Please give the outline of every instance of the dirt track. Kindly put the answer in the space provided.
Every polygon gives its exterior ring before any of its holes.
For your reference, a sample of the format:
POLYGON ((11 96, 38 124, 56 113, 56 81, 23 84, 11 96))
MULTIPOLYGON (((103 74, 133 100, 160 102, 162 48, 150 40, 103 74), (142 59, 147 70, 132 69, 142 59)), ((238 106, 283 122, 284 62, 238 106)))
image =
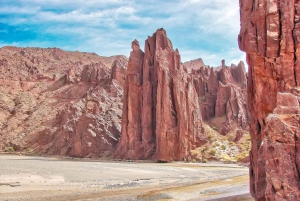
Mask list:
POLYGON ((252 200, 249 194, 248 173, 248 168, 235 165, 215 164, 183 163, 139 163, 117 162, 110 162, 83 160, 65 160, 56 158, 0 155, 0 200, 91 200, 163 200, 252 200))

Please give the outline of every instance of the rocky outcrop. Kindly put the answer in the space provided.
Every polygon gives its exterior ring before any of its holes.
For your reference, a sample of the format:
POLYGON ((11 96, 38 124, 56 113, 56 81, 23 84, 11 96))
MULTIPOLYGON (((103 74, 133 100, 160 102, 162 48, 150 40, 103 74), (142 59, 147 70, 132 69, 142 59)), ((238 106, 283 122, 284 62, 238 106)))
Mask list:
POLYGON ((171 42, 167 37, 164 29, 159 29, 145 41, 145 54, 139 49, 139 45, 137 41, 133 41, 132 46, 133 50, 130 55, 126 77, 124 93, 122 128, 121 138, 115 155, 117 158, 134 159, 154 159, 158 161, 185 160, 189 159, 191 150, 206 142, 206 138, 203 131, 201 113, 196 91, 192 82, 191 78, 183 68, 178 50, 174 51, 171 42))
POLYGON ((28 48, 4 47, 0 50, 0 60, 3 61, 0 66, 1 75, 0 84, 0 150, 11 146, 18 151, 29 151, 33 153, 80 157, 102 157, 111 156, 117 145, 121 130, 121 123, 124 75, 128 62, 125 56, 102 57, 95 54, 75 52, 68 52, 55 48, 28 48))
MULTIPOLYGON (((139 42, 135 40, 132 43, 132 48, 133 50, 130 54, 126 76, 124 90, 123 108, 122 121, 122 132, 116 155, 119 157, 131 159, 139 159, 143 158, 145 154, 143 146, 141 118, 142 102, 142 87, 143 67, 143 63, 144 53, 140 50, 139 46, 139 42)), ((148 151, 153 152, 154 148, 148 151)), ((155 153, 151 153, 152 156, 155 153)))
POLYGON ((191 72, 196 91, 198 95, 201 108, 202 116, 205 121, 211 121, 217 118, 220 120, 218 124, 214 125, 222 135, 226 135, 229 131, 236 130, 237 134, 241 135, 241 130, 247 130, 248 120, 246 90, 247 89, 245 68, 243 62, 241 62, 236 66, 233 64, 229 67, 225 65, 225 61, 223 59, 221 67, 215 68, 205 66, 200 59, 188 62, 182 64, 192 71, 191 72))
POLYGON ((300 7, 298 1, 286 1, 282 0, 276 1, 271 0, 251 1, 246 1, 240 0, 241 20, 241 28, 239 38, 239 48, 247 53, 247 61, 249 66, 248 75, 248 106, 251 117, 250 130, 252 142, 252 146, 250 154, 250 188, 252 196, 257 200, 300 200, 300 141, 299 124, 300 120, 299 115, 299 91, 300 67, 299 63, 300 31, 300 26, 299 22, 300 16, 300 7))

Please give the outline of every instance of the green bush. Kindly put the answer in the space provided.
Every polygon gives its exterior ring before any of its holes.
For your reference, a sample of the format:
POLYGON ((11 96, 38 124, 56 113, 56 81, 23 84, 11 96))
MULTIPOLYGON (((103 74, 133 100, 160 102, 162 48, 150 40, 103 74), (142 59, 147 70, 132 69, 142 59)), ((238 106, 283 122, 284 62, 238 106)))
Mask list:
POLYGON ((10 146, 11 147, 6 147, 4 151, 7 152, 14 152, 15 151, 14 148, 10 146))
POLYGON ((245 158, 246 157, 242 155, 244 154, 240 154, 236 156, 235 159, 237 161, 241 160, 245 158))
POLYGON ((224 146, 223 144, 221 147, 222 150, 225 150, 226 148, 225 144, 224 146))
POLYGON ((231 141, 228 143, 232 146, 237 145, 233 142, 231 141))
POLYGON ((207 159, 203 159, 202 161, 203 163, 207 163, 207 159))
POLYGON ((215 156, 216 152, 216 150, 215 149, 211 149, 209 153, 210 155, 215 156))
POLYGON ((25 149, 26 153, 31 154, 34 152, 33 149, 29 148, 27 148, 25 149))
POLYGON ((105 155, 105 157, 109 158, 110 156, 111 158, 112 154, 111 152, 107 152, 105 155))

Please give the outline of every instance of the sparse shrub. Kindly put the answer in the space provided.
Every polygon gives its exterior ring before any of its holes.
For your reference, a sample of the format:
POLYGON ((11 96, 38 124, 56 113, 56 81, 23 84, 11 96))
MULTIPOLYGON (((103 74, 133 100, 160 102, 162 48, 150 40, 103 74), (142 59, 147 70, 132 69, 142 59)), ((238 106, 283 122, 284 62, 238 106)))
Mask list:
POLYGON ((194 159, 191 161, 194 163, 196 163, 196 160, 194 159))
POLYGON ((206 101, 206 97, 204 96, 201 97, 202 102, 205 102, 206 101))
POLYGON ((215 149, 211 149, 209 153, 210 155, 215 156, 216 152, 216 150, 215 149))
POLYGON ((33 154, 33 149, 29 148, 25 148, 27 149, 25 150, 27 154, 33 154))
POLYGON ((244 154, 240 154, 236 156, 235 159, 237 161, 241 160, 246 157, 242 155, 244 154))
POLYGON ((207 137, 210 139, 214 136, 210 133, 207 133, 207 137))
POLYGON ((203 159, 202 161, 203 163, 207 163, 207 159, 203 159))
POLYGON ((213 145, 218 146, 219 146, 221 145, 217 142, 213 145))
POLYGON ((223 141, 228 140, 228 137, 226 136, 222 136, 221 134, 220 139, 223 141))
POLYGON ((226 146, 225 145, 221 145, 221 149, 224 150, 226 149, 226 146))
POLYGON ((237 145, 233 142, 231 141, 228 143, 232 146, 237 145))
POLYGON ((245 152, 242 152, 243 157, 247 157, 245 156, 249 155, 249 152, 247 151, 243 151, 245 152))
POLYGON ((4 151, 7 152, 14 152, 15 151, 14 148, 10 146, 11 147, 6 147, 4 151))
POLYGON ((105 154, 105 157, 109 158, 109 156, 110 158, 112 154, 113 153, 109 152, 105 154))
POLYGON ((216 131, 218 131, 218 128, 214 126, 211 128, 216 131))

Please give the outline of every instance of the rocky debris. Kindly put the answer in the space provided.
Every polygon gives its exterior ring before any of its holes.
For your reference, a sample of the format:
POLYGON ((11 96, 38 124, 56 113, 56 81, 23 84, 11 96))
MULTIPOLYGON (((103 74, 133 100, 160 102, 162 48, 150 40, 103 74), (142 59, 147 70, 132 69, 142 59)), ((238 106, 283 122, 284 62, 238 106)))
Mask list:
POLYGON ((247 52, 247 60, 249 67, 248 74, 248 106, 251 117, 250 126, 250 133, 252 140, 252 146, 250 154, 250 188, 252 196, 257 200, 300 200, 299 174, 300 162, 299 147, 300 149, 299 138, 299 119, 299 74, 300 70, 299 59, 299 40, 300 36, 299 27, 299 17, 300 9, 298 1, 272 1, 268 0, 254 1, 246 1, 240 0, 241 20, 241 28, 239 36, 239 45, 241 50, 247 52))
POLYGON ((145 41, 145 54, 140 49, 137 40, 133 41, 132 46, 133 50, 130 55, 126 77, 124 93, 122 128, 121 138, 115 156, 116 158, 135 159, 154 159, 158 161, 188 160, 191 154, 190 151, 203 144, 207 141, 203 131, 201 113, 196 91, 190 77, 184 69, 180 61, 180 56, 178 50, 173 50, 172 43, 167 37, 165 29, 158 29, 154 34, 145 41))
POLYGON ((0 51, 0 58, 1 62, 0 69, 1 74, 0 85, 0 148, 12 147, 17 151, 27 151, 33 153, 80 157, 99 157, 112 156, 121 133, 121 122, 124 74, 127 64, 127 58, 123 56, 102 57, 95 54, 75 52, 68 52, 55 48, 30 48, 2 47, 0 51))
POLYGON ((222 59, 222 65, 218 68, 209 67, 204 65, 202 59, 200 63, 195 61, 182 64, 191 70, 192 77, 199 99, 203 120, 207 121, 211 121, 216 118, 220 118, 224 117, 224 121, 212 126, 218 127, 218 130, 221 134, 225 135, 232 130, 239 129, 247 130, 248 124, 246 89, 247 89, 245 68, 243 62, 240 62, 237 66, 233 64, 229 67, 225 65, 225 61, 222 59))

